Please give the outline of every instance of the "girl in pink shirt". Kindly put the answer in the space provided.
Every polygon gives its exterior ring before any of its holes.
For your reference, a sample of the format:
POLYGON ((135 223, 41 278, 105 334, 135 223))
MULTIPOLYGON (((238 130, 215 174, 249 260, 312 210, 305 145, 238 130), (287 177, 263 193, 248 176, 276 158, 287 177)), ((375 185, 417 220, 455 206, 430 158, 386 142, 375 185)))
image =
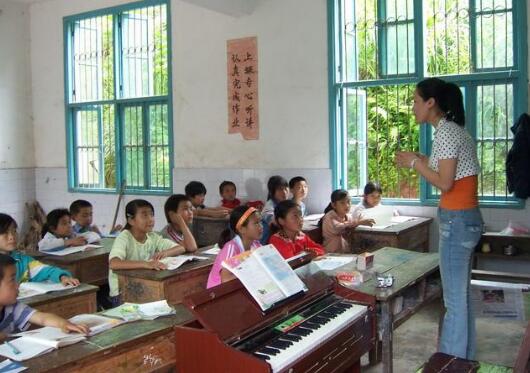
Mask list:
POLYGON ((244 252, 261 246, 259 240, 263 232, 260 213, 255 208, 246 206, 239 206, 232 210, 229 221, 229 227, 221 235, 219 245, 222 249, 217 256, 208 278, 207 287, 208 289, 234 278, 232 274, 221 266, 223 261, 244 252))

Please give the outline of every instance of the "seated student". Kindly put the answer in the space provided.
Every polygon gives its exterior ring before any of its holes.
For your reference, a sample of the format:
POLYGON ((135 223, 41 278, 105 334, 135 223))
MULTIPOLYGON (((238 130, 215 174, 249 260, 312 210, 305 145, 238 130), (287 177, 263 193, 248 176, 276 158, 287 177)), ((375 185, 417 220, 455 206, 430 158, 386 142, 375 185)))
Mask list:
POLYGON ((16 279, 16 260, 9 255, 0 254, 0 340, 3 341, 11 334, 21 332, 29 328, 30 324, 55 327, 59 328, 65 332, 76 332, 87 335, 90 331, 88 327, 82 324, 76 325, 54 314, 41 312, 33 309, 25 304, 17 302, 18 291, 19 285, 16 279))
POLYGON ((274 219, 274 210, 278 203, 287 199, 288 197, 288 183, 282 176, 276 175, 269 178, 267 185, 268 193, 267 201, 262 211, 263 233, 262 237, 260 240, 263 245, 267 244, 271 233, 271 225, 274 219))
MULTIPOLYGON (((70 206, 69 210, 71 215, 72 220, 75 222, 73 229, 74 233, 94 232, 101 236, 101 232, 97 226, 92 224, 93 220, 93 208, 92 204, 88 201, 84 200, 75 200, 70 206)), ((114 234, 122 229, 122 225, 117 225, 111 228, 110 234, 114 234)))
POLYGON ((43 238, 39 241, 38 245, 39 251, 44 251, 59 248, 84 245, 87 243, 87 239, 82 236, 76 236, 72 231, 71 219, 69 211, 66 209, 54 209, 47 215, 45 224, 43 228, 42 235, 43 238))
POLYGON ((324 246, 328 252, 351 253, 351 249, 348 240, 344 237, 348 229, 352 229, 359 225, 367 225, 371 226, 375 223, 373 219, 367 219, 359 220, 353 217, 350 213, 351 203, 351 199, 349 193, 345 190, 339 189, 332 192, 331 197, 331 201, 324 211, 325 214, 321 221, 322 228, 323 242, 324 246))
POLYGON ((219 187, 219 192, 222 198, 221 202, 221 206, 229 209, 233 209, 241 205, 241 201, 235 197, 237 191, 235 183, 228 181, 223 181, 219 187))
POLYGON ((16 249, 17 245, 17 223, 12 217, 6 214, 0 213, 0 254, 11 256, 16 262, 16 275, 17 282, 37 282, 50 281, 67 285, 71 285, 75 286, 79 285, 79 280, 72 277, 71 273, 63 269, 42 263, 34 259, 30 256, 22 253, 16 249))
POLYGON ((204 202, 207 191, 203 183, 196 181, 192 181, 185 186, 185 194, 190 200, 194 208, 194 213, 198 216, 203 216, 215 218, 223 218, 227 217, 231 210, 224 207, 210 208, 205 206, 204 202))
POLYGON ((356 205, 352 212, 353 217, 356 219, 361 219, 364 210, 376 207, 380 205, 382 196, 382 189, 378 183, 368 182, 365 186, 362 200, 356 205))
POLYGON ((259 211, 252 207, 242 206, 238 206, 231 212, 229 222, 229 228, 222 232, 218 245, 222 248, 216 258, 208 278, 207 288, 211 288, 231 279, 234 278, 230 271, 222 268, 222 262, 227 259, 247 251, 261 246, 259 239, 262 234, 262 226, 259 211))
POLYGON ((162 237, 171 240, 185 248, 189 252, 193 252, 197 250, 197 244, 193 235, 189 227, 192 223, 193 217, 193 207, 188 197, 182 194, 177 194, 169 197, 165 203, 164 208, 165 215, 168 223, 162 230, 160 233, 162 237))
POLYGON ((297 176, 292 178, 289 182, 289 188, 292 195, 292 200, 297 203, 300 207, 303 218, 306 214, 306 207, 303 201, 307 197, 308 191, 308 187, 306 179, 300 176, 297 176))
POLYGON ((118 276, 112 270, 131 269, 148 269, 161 270, 166 269, 166 265, 159 260, 164 258, 181 254, 187 251, 184 247, 153 232, 155 223, 153 206, 146 200, 137 199, 131 201, 126 205, 125 212, 127 223, 122 232, 116 237, 109 255, 109 287, 112 306, 118 306, 121 302, 119 295, 118 276))
POLYGON ((285 259, 295 256, 304 251, 311 252, 318 256, 326 254, 324 248, 302 232, 303 222, 303 218, 298 204, 291 200, 284 200, 277 205, 274 211, 275 219, 279 231, 270 237, 269 243, 273 245, 285 259))

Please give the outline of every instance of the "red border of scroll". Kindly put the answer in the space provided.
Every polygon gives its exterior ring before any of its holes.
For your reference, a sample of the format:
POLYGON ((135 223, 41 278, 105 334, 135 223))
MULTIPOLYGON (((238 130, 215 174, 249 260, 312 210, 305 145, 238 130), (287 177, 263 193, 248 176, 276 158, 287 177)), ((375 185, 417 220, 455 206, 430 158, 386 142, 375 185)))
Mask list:
POLYGON ((245 140, 255 140, 259 139, 259 118, 258 111, 259 107, 258 92, 258 62, 257 41, 256 37, 243 38, 230 40, 227 41, 227 76, 228 98, 228 134, 241 133, 245 140))

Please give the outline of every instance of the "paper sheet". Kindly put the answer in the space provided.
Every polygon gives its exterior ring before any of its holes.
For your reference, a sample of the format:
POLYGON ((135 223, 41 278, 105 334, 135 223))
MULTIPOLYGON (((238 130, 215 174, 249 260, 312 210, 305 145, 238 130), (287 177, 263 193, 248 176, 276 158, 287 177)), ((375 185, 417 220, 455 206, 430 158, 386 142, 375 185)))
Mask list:
POLYGON ((330 271, 343 266, 351 262, 356 258, 352 256, 327 256, 323 258, 318 260, 313 260, 312 264, 313 263, 321 270, 326 271, 330 271))

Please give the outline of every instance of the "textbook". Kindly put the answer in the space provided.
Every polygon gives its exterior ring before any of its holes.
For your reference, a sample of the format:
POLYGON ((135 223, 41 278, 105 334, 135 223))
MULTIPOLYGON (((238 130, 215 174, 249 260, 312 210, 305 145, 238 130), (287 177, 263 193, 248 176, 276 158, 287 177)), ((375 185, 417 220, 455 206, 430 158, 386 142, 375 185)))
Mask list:
POLYGON ((29 359, 49 352, 55 349, 82 341, 87 337, 77 333, 65 333, 58 328, 50 327, 44 327, 12 335, 19 338, 0 344, 0 355, 4 356, 12 360, 21 361, 29 359))
POLYGON ((183 265, 185 263, 189 261, 192 261, 205 260, 209 258, 203 256, 189 255, 178 255, 180 256, 172 257, 167 257, 160 260, 160 262, 164 263, 167 267, 167 270, 172 270, 177 269, 183 265))
POLYGON ((174 314, 175 310, 169 306, 166 300, 157 301, 143 304, 129 303, 125 303, 117 307, 105 311, 103 314, 110 317, 122 319, 126 321, 143 320, 153 320, 159 317, 174 314))
POLYGON ((270 308, 289 297, 299 293, 307 291, 308 289, 273 245, 269 244, 240 254, 223 261, 222 266, 234 274, 242 283, 261 308, 264 311, 270 308))
POLYGON ((92 336, 115 327, 124 323, 126 321, 119 319, 111 318, 103 316, 96 314, 81 314, 73 317, 68 320, 75 324, 83 324, 89 327, 90 331, 89 336, 92 336))
POLYGON ((76 287, 71 285, 65 286, 60 283, 42 282, 22 282, 19 286, 19 294, 17 298, 19 300, 34 296, 39 295, 45 294, 49 292, 60 291, 76 287))

